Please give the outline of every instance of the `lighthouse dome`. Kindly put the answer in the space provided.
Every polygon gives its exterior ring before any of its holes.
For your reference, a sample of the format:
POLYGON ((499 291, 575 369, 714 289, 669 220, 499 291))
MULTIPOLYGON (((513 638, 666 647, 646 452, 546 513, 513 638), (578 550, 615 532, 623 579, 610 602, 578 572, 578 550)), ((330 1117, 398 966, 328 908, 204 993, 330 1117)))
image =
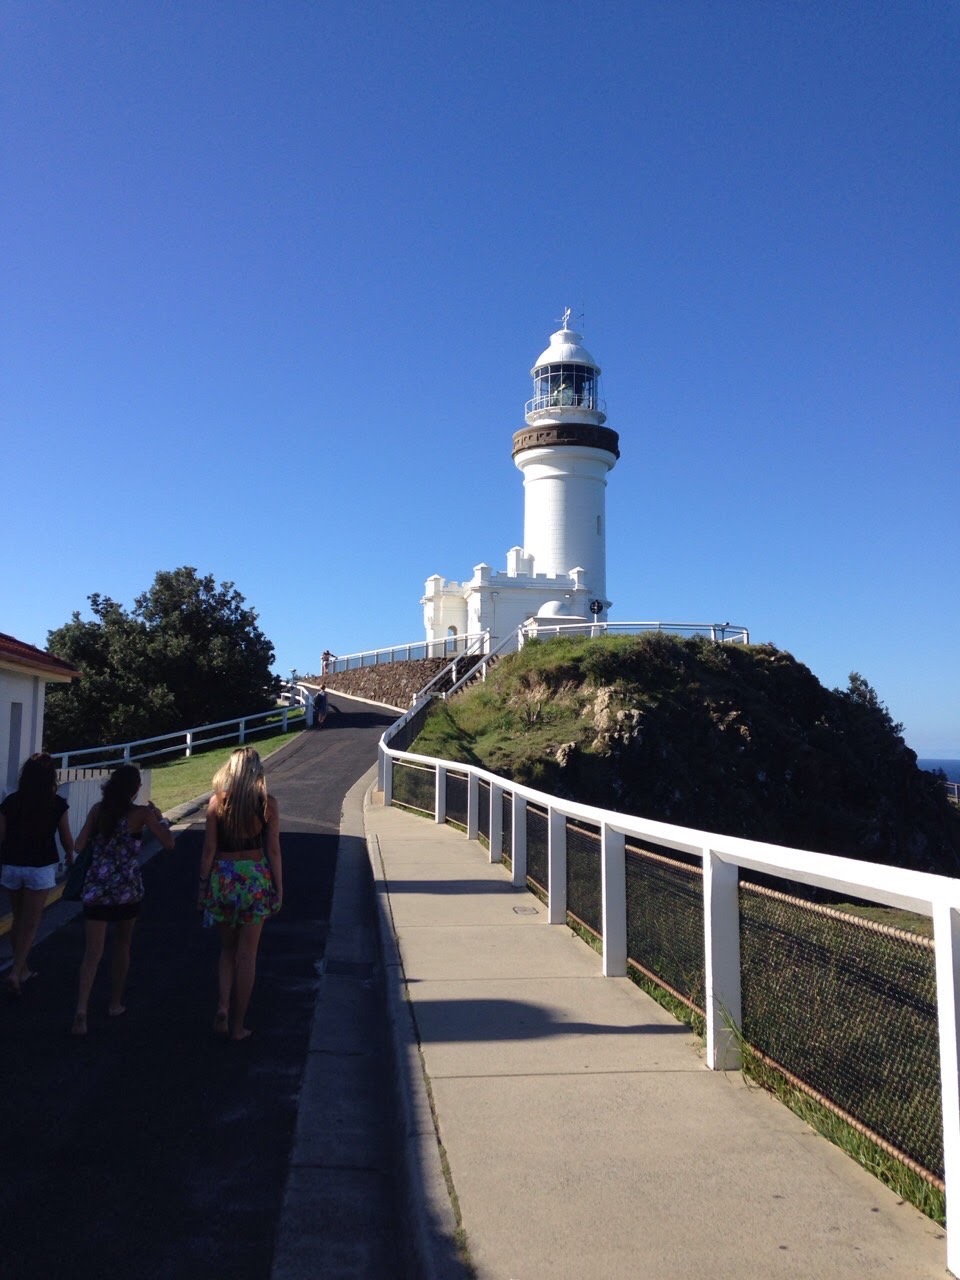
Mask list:
POLYGON ((591 354, 582 344, 582 335, 568 328, 564 327, 551 335, 549 347, 539 356, 530 373, 535 376, 537 369, 547 365, 566 364, 578 364, 592 369, 598 374, 602 371, 591 354))

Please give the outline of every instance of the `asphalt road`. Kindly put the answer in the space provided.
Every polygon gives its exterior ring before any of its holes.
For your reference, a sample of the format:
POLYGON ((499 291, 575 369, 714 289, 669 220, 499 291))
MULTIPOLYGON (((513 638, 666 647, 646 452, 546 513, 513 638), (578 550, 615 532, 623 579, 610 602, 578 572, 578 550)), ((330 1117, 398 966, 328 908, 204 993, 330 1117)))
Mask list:
MULTIPOLYGON (((248 1020, 254 1037, 238 1045, 218 1039, 210 1031, 216 1000, 216 935, 202 927, 193 904, 202 831, 198 822, 179 837, 174 851, 157 853, 145 867, 145 903, 135 932, 126 1016, 107 1017, 109 943, 90 1005, 90 1035, 80 1040, 68 1035, 83 944, 82 919, 75 918, 39 943, 32 956, 38 975, 18 999, 0 996, 0 1275, 5 1280, 91 1280, 113 1275, 139 1280, 267 1279, 271 1273, 330 915, 341 804, 346 791, 374 763, 377 740, 392 716, 339 698, 322 732, 303 732, 268 770, 269 786, 280 803, 285 884, 285 909, 264 927, 256 987, 248 1020)), ((377 1210, 384 1250, 400 1257, 398 1200, 390 1139, 390 1115, 372 1117, 385 1136, 377 1159, 381 1200, 377 1210)), ((389 1082, 373 1079, 369 1095, 389 1107, 389 1082)))

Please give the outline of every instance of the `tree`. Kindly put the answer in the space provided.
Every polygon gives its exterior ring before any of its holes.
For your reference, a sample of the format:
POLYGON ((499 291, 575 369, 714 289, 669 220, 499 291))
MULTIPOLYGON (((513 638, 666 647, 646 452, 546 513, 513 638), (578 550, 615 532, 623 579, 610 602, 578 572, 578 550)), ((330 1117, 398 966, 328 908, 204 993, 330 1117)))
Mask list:
POLYGON ((216 583, 211 575, 200 577, 192 566, 158 572, 150 589, 136 597, 131 613, 109 597, 95 594, 88 598, 95 621, 86 621, 75 611, 69 623, 48 634, 48 650, 78 666, 83 675, 71 686, 48 690, 46 706, 46 740, 54 752, 144 737, 269 709, 276 701, 277 681, 270 671, 274 658, 273 646, 257 626, 257 616, 231 582, 216 583))

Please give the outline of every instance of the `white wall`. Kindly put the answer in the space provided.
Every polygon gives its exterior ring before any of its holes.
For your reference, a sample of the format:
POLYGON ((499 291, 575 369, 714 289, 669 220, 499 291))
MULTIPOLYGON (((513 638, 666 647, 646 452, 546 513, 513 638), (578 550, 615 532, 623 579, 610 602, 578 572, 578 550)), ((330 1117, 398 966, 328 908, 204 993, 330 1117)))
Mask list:
POLYGON ((613 454, 598 449, 545 447, 523 451, 515 460, 524 477, 524 551, 533 556, 536 574, 566 574, 576 567, 583 568, 585 584, 594 595, 603 599, 606 593, 605 512, 605 492, 608 473, 616 460, 613 454))
POLYGON ((43 710, 45 683, 40 677, 7 669, 0 669, 0 798, 16 788, 17 777, 22 763, 32 754, 41 749, 43 724, 43 710), (18 733, 15 724, 18 705, 20 722, 18 733))

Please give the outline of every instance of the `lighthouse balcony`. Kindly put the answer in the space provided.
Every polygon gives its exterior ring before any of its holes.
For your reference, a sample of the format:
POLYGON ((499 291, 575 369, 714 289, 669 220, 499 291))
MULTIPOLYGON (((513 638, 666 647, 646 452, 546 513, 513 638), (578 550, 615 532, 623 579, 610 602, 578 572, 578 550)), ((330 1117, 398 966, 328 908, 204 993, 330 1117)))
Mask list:
POLYGON ((580 394, 564 388, 541 395, 536 395, 525 403, 525 415, 528 420, 533 416, 535 420, 561 420, 566 416, 579 417, 585 409, 598 424, 606 421, 605 402, 593 394, 580 394))

